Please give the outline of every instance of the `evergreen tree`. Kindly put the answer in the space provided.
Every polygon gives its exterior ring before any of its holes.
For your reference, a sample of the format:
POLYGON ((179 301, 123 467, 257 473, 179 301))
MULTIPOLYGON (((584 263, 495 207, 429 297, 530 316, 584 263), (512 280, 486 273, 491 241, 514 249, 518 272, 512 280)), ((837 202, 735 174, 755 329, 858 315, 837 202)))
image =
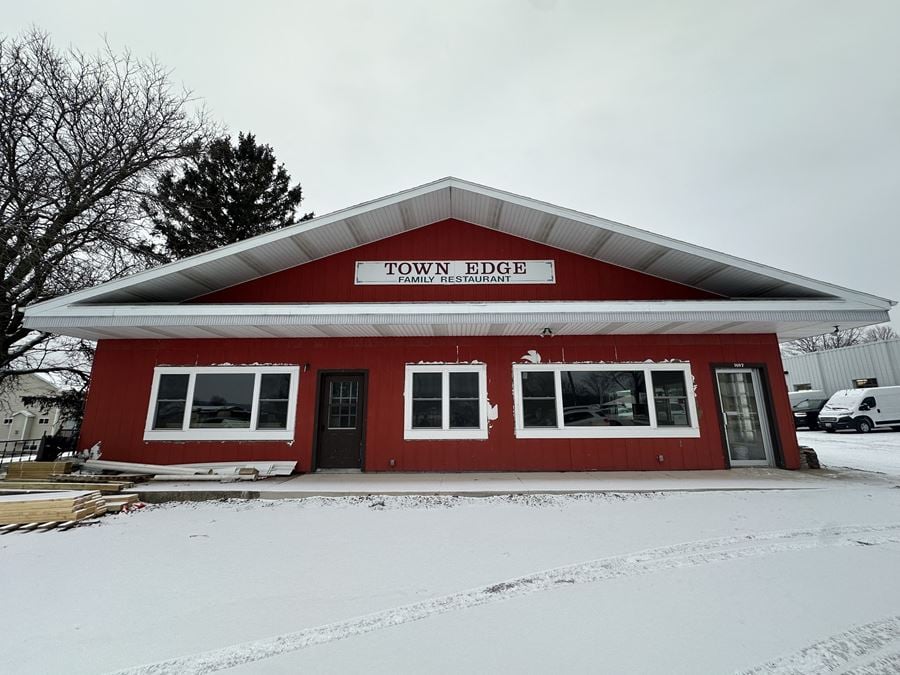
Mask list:
POLYGON ((257 143, 253 134, 239 133, 236 144, 227 136, 212 141, 205 152, 182 169, 180 175, 170 170, 159 178, 154 196, 142 201, 142 208, 153 224, 154 232, 163 239, 164 250, 158 257, 165 260, 180 259, 312 218, 312 212, 296 218, 296 209, 302 199, 301 185, 290 186, 290 177, 282 164, 278 164, 270 146, 257 143))

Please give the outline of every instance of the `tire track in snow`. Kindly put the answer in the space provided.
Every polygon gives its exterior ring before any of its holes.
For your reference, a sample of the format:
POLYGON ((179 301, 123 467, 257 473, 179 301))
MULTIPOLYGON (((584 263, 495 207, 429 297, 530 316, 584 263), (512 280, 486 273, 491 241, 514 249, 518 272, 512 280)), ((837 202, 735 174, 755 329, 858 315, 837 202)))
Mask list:
POLYGON ((741 671, 739 675, 817 675, 821 673, 843 673, 847 675, 882 674, 894 674, 900 672, 900 651, 895 651, 900 645, 900 614, 889 618, 858 626, 810 645, 791 655, 774 660, 746 671, 741 671), (881 653, 894 648, 894 653, 881 653))
POLYGON ((555 588, 563 584, 580 584, 791 551, 807 550, 827 546, 870 545, 900 541, 900 524, 876 526, 845 526, 733 536, 677 544, 560 567, 349 619, 200 653, 116 671, 116 675, 159 675, 171 673, 210 673, 286 653, 427 618, 438 614, 470 608, 555 588))

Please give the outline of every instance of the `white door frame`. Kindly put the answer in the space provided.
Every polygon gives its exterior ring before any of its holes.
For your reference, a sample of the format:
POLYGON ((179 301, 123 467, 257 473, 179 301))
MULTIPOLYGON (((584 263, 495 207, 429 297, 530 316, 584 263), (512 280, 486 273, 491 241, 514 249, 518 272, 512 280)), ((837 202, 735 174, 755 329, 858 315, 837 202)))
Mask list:
POLYGON ((758 466, 775 467, 774 442, 769 424, 767 406, 762 385, 761 372, 759 368, 747 367, 715 367, 714 371, 718 402, 725 444, 725 450, 731 467, 758 466), (722 400, 722 393, 719 378, 719 373, 749 373, 751 378, 763 442, 766 458, 758 460, 736 460, 732 458, 730 442, 728 435, 726 414, 722 400))

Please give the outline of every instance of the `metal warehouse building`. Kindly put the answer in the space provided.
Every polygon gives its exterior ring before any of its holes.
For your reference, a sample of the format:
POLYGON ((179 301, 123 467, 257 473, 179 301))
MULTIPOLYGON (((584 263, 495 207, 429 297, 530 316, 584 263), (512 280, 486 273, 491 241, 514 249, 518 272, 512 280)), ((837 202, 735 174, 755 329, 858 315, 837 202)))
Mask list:
POLYGON ((784 358, 785 373, 791 391, 820 390, 830 395, 839 390, 856 388, 900 385, 900 340, 888 340, 845 347, 784 358))
POLYGON ((797 468, 799 459, 778 341, 887 321, 891 301, 810 279, 599 218, 453 178, 448 178, 28 308, 26 326, 99 341, 81 439, 85 447, 101 440, 104 458, 159 463, 296 459, 299 470, 456 471, 717 469, 748 464, 797 468))

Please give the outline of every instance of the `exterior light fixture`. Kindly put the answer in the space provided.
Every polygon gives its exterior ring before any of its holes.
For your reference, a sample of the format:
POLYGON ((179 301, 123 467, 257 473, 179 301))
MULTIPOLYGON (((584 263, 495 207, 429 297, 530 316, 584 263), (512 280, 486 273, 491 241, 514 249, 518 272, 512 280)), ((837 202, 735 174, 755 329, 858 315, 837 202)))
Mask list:
POLYGON ((540 335, 542 337, 551 337, 553 336, 553 332, 551 328, 549 327, 544 327, 541 332, 540 335))

